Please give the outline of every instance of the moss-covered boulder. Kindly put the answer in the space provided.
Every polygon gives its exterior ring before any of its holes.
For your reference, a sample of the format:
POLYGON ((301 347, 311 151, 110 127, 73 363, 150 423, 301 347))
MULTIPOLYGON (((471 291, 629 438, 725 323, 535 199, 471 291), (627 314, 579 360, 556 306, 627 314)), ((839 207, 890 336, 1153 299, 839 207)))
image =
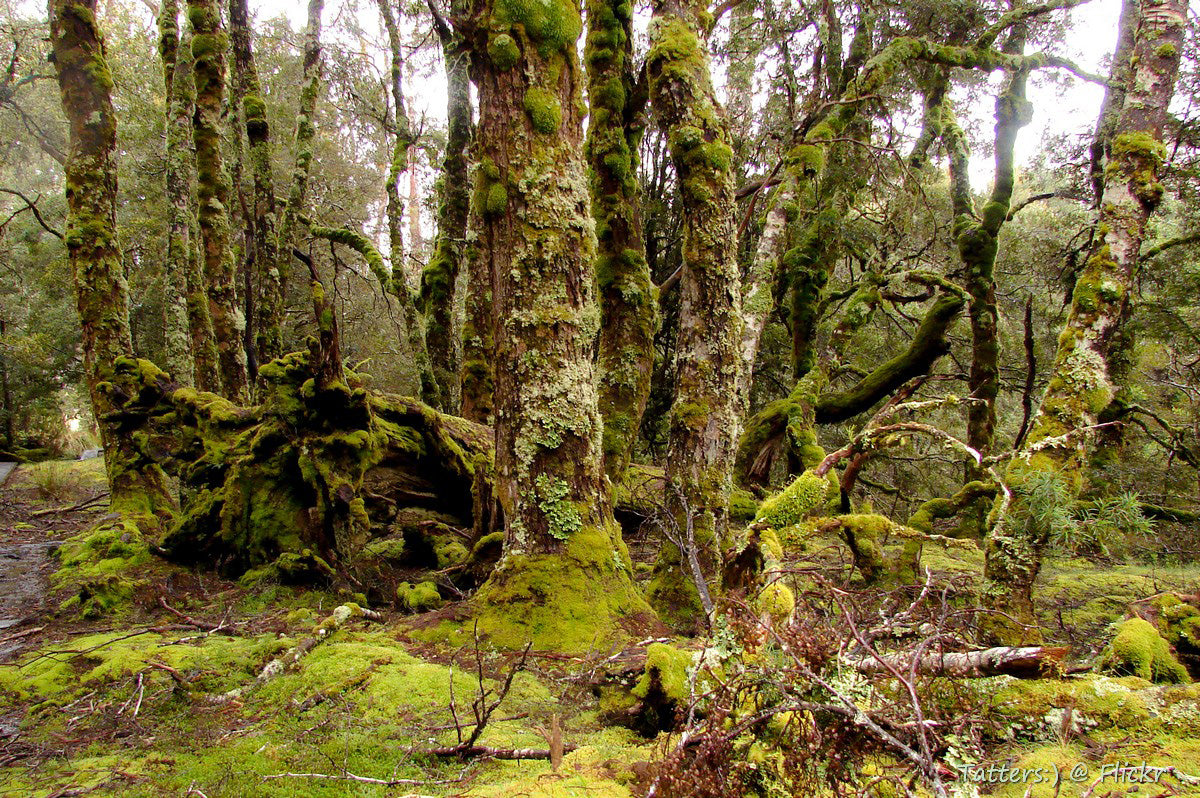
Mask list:
POLYGON ((1168 642, 1150 622, 1140 618, 1131 618, 1120 623, 1115 636, 1103 653, 1099 663, 1101 668, 1118 675, 1134 675, 1153 682, 1166 683, 1188 683, 1190 679, 1186 670, 1177 659, 1168 642))

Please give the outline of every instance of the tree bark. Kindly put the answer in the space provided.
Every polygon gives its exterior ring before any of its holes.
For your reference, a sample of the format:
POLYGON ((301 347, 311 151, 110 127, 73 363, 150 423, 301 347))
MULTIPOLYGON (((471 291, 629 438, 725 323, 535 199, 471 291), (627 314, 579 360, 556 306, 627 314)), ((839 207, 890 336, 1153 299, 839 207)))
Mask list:
POLYGON ((390 87, 393 103, 394 142, 386 184, 387 208, 391 270, 390 291, 399 305, 407 343, 417 371, 419 392, 422 401, 439 410, 443 405, 441 390, 430 364, 423 327, 406 275, 403 236, 405 216, 399 184, 402 175, 409 169, 408 154, 414 138, 405 107, 403 84, 404 63, 399 30, 389 0, 377 0, 388 36, 390 53, 390 87))
POLYGON ((641 192, 638 174, 638 152, 644 127, 645 86, 639 86, 633 71, 632 6, 624 0, 587 0, 588 33, 584 54, 588 77, 589 119, 587 154, 590 167, 592 212, 597 232, 596 274, 600 297, 601 325, 597 363, 600 408, 604 424, 604 466, 610 479, 618 483, 629 462, 649 394, 654 362, 654 336, 657 329, 657 300, 647 263, 641 216, 641 192))
MULTIPOLYGON (((439 386, 444 406, 448 412, 457 412, 461 404, 460 365, 461 334, 455 303, 458 278, 466 255, 468 218, 470 202, 467 151, 472 135, 472 113, 468 64, 469 56, 462 39, 439 14, 435 14, 435 23, 441 44, 447 79, 447 106, 448 134, 443 163, 434 251, 422 274, 420 304, 426 319, 426 343, 433 373, 439 386)), ((462 0, 456 0, 451 10, 462 14, 462 0)))
MULTIPOLYGON (((726 532, 733 463, 740 423, 737 387, 741 365, 741 287, 736 255, 734 181, 728 120, 712 89, 704 3, 687 0, 656 0, 646 65, 655 120, 668 142, 679 183, 683 218, 684 259, 680 282, 680 317, 676 348, 676 391, 669 422, 667 462, 667 499, 682 528, 685 514, 690 516, 705 575, 714 575, 726 532)), ((696 589, 683 575, 681 554, 670 542, 664 546, 650 589, 651 602, 676 614, 703 618, 696 589)))
POLYGON ((1004 675, 1027 679, 1053 678, 1064 673, 1067 649, 1063 647, 1030 646, 1026 647, 999 647, 966 652, 925 654, 915 661, 905 654, 891 654, 880 657, 863 657, 842 660, 844 664, 863 674, 882 675, 898 671, 902 673, 915 671, 918 675, 960 678, 980 678, 1004 675))
MULTIPOLYGON (((233 105, 240 107, 246 134, 247 147, 246 158, 251 173, 252 187, 247 229, 245 261, 248 273, 247 308, 254 305, 264 280, 271 278, 265 274, 274 268, 279 257, 278 248, 276 200, 271 164, 271 138, 263 92, 253 52, 252 37, 246 0, 230 0, 230 28, 236 86, 240 89, 233 105)), ((253 346, 254 360, 260 365, 264 360, 263 328, 256 324, 253 346)))
POLYGON ((215 0, 188 0, 188 15, 193 27, 192 49, 196 90, 193 126, 198 178, 199 222, 205 281, 219 358, 222 393, 233 401, 244 404, 249 398, 246 355, 242 339, 245 319, 238 306, 234 282, 236 269, 230 246, 230 180, 224 165, 221 146, 223 105, 225 101, 225 53, 228 42, 215 0))
POLYGON ((582 149, 581 79, 576 46, 582 27, 578 5, 570 1, 530 6, 499 0, 480 0, 474 8, 472 29, 473 75, 479 90, 480 109, 477 145, 481 163, 473 200, 479 221, 479 254, 493 276, 496 351, 495 386, 496 486, 506 523, 502 561, 478 593, 479 628, 501 646, 533 645, 579 651, 623 635, 622 626, 633 616, 650 616, 631 579, 632 567, 613 516, 601 464, 601 427, 591 353, 598 322, 594 304, 594 241, 582 149))
POLYGON ((81 324, 85 370, 91 402, 101 434, 113 510, 141 514, 147 522, 170 517, 174 504, 161 469, 139 454, 118 420, 111 417, 115 406, 110 389, 116 360, 132 351, 128 314, 128 289, 117 237, 116 119, 111 98, 113 83, 102 37, 95 21, 95 0, 56 0, 51 5, 50 33, 63 110, 69 125, 69 152, 65 166, 68 215, 66 241, 81 324))
POLYGON ((195 384, 195 366, 192 356, 187 301, 187 280, 190 239, 188 216, 190 209, 190 184, 187 160, 183 151, 190 136, 188 92, 182 84, 190 78, 187 67, 180 64, 180 42, 178 22, 178 0, 164 0, 159 14, 160 48, 166 99, 166 192, 169 204, 168 248, 164 273, 164 359, 166 367, 183 385, 195 384))
POLYGON ((303 66, 303 83, 297 110, 297 118, 293 141, 295 160, 287 200, 279 220, 275 263, 263 276, 262 294, 259 301, 260 321, 258 357, 264 363, 283 354, 283 323, 287 282, 291 267, 293 243, 299 219, 307 214, 307 190, 313 155, 312 149, 315 132, 315 111, 320 94, 323 65, 321 54, 321 16, 325 0, 309 0, 307 26, 304 39, 303 66))
POLYGON ((1051 379, 1034 421, 1023 456, 1013 459, 1006 476, 1015 498, 990 534, 986 553, 984 597, 988 608, 997 612, 981 630, 985 640, 1012 643, 1038 637, 1033 605, 1033 588, 1050 535, 1049 527, 1029 519, 1020 487, 1033 472, 1054 472, 1075 495, 1084 489, 1088 438, 1115 393, 1107 361, 1109 350, 1128 303, 1147 220, 1160 203, 1163 191, 1157 172, 1167 153, 1161 140, 1178 71, 1188 8, 1183 0, 1142 0, 1137 16, 1136 32, 1128 65, 1114 64, 1115 76, 1129 69, 1123 105, 1116 119, 1104 179, 1099 222, 1090 256, 1076 279, 1069 316, 1059 340, 1051 379))

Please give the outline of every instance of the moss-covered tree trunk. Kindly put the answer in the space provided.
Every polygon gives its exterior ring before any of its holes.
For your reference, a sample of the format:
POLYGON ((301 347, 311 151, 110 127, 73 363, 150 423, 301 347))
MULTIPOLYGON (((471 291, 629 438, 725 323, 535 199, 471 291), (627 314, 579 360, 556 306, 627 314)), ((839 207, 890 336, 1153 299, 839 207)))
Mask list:
POLYGON ((1026 521, 1020 486, 1032 472, 1055 472, 1075 494, 1083 489, 1089 435, 1114 395, 1107 355, 1130 295, 1147 220, 1161 200, 1163 189, 1157 174, 1167 152, 1161 139, 1179 67, 1187 10, 1183 0, 1143 0, 1140 7, 1123 105, 1115 122, 1108 161, 1104 168, 1103 195, 1094 246, 1075 283, 1068 321, 1059 339, 1051 380, 1037 413, 1023 454, 1012 462, 1006 476, 1015 498, 988 538, 984 598, 989 608, 999 612, 986 624, 985 635, 1005 642, 1035 636, 1032 593, 1050 531, 1043 525, 1026 521))
POLYGON ((598 324, 592 267, 595 247, 582 149, 581 71, 575 46, 582 29, 579 8, 573 0, 534 5, 502 0, 481 0, 473 12, 473 71, 480 102, 477 148, 482 160, 474 201, 481 221, 478 246, 494 277, 496 488, 506 523, 503 559, 477 595, 480 628, 504 646, 533 640, 537 646, 581 650, 618 636, 625 621, 649 611, 633 584, 630 561, 613 516, 601 464, 601 428, 591 351, 598 324))
MULTIPOLYGON (((461 387, 459 378, 461 339, 455 300, 459 275, 466 256, 467 228, 470 200, 467 152, 472 133, 472 108, 470 95, 469 56, 461 36, 455 33, 447 21, 438 15, 435 22, 441 45, 447 80, 447 108, 448 134, 439 191, 437 230, 433 253, 422 275, 420 294, 421 307, 426 319, 426 343, 433 374, 439 386, 445 410, 456 413, 460 406, 461 387)), ((451 11, 462 14, 463 0, 456 0, 451 11)))
POLYGON ((249 398, 246 354, 242 340, 246 320, 238 306, 235 284, 236 269, 230 245, 230 180, 225 169, 221 145, 223 108, 225 100, 225 65, 228 42, 215 0, 188 0, 188 16, 193 28, 192 50, 196 90, 193 125, 198 181, 199 224, 205 281, 219 358, 222 392, 233 401, 244 404, 249 398))
POLYGON ((409 169, 408 154, 415 138, 406 111, 403 84, 404 61, 399 29, 389 0, 377 0, 388 36, 390 55, 390 87, 393 104, 392 123, 394 128, 392 154, 386 181, 387 217, 389 235, 391 271, 390 289, 399 306, 407 344, 417 371, 420 399, 431 406, 440 409, 443 405, 441 387, 435 376, 430 363, 422 321, 417 312, 415 301, 406 276, 403 231, 405 213, 399 185, 402 175, 409 169))
MULTIPOLYGON (((276 199, 271 163, 271 138, 263 92, 253 51, 252 37, 246 0, 231 0, 229 16, 236 90, 233 105, 239 108, 245 129, 247 145, 246 156, 252 183, 249 217, 246 221, 245 260, 247 275, 246 308, 255 306, 265 272, 274 268, 278 255, 276 199)), ((262 329, 259 325, 254 332, 253 346, 247 348, 256 355, 251 361, 262 362, 262 329)))
POLYGON ((614 482, 619 481, 629 461, 648 398, 654 358, 657 300, 646 259, 641 216, 641 194, 638 173, 638 151, 644 127, 642 112, 646 101, 644 86, 639 86, 633 69, 632 6, 625 0, 589 0, 587 7, 588 30, 584 56, 588 74, 589 119, 587 155, 591 171, 591 197, 597 235, 596 275, 600 295, 601 325, 597 362, 600 408, 604 425, 604 459, 606 472, 614 482))
POLYGON ((67 243, 82 331, 82 345, 90 399, 101 434, 113 510, 142 514, 149 521, 170 516, 174 503, 161 470, 138 453, 132 437, 116 416, 111 387, 115 360, 132 352, 128 313, 128 288, 116 233, 117 173, 115 158, 117 121, 111 98, 113 83, 103 41, 95 19, 95 3, 87 0, 57 0, 50 5, 50 33, 63 110, 69 126, 69 151, 66 163, 67 243))
MULTIPOLYGON (((1000 231, 1007 219, 1015 183, 1014 150, 1017 133, 1031 118, 1032 109, 1025 97, 1027 70, 1019 69, 1008 76, 1005 88, 997 97, 995 105, 994 178, 992 190, 980 216, 975 213, 968 171, 969 153, 964 133, 950 117, 944 125, 944 137, 949 150, 955 237, 964 271, 964 286, 969 296, 968 310, 972 337, 972 353, 968 379, 971 401, 967 407, 967 444, 985 456, 992 454, 996 425, 996 402, 999 391, 1000 344, 994 268, 999 246, 1000 231)), ((964 510, 964 520, 981 533, 984 528, 990 497, 981 497, 964 510)), ((1027 37, 1026 26, 1022 23, 1012 28, 1004 47, 1005 53, 1021 54, 1027 37)), ((970 460, 970 480, 985 480, 987 476, 984 467, 970 460)))
POLYGON ((298 103, 293 145, 295 160, 286 202, 279 217, 276 259, 272 265, 265 264, 259 305, 258 358, 264 363, 283 354, 283 329, 286 289, 292 258, 292 249, 299 219, 307 214, 307 190, 312 161, 316 106, 320 95, 323 66, 321 44, 321 18, 324 0, 309 0, 303 52, 303 83, 298 103))
POLYGON ((176 127, 176 112, 187 113, 184 102, 176 103, 175 80, 184 81, 183 68, 178 65, 180 42, 178 20, 178 0, 164 0, 159 13, 160 53, 163 69, 165 95, 167 99, 166 116, 166 165, 165 178, 170 217, 168 233, 168 249, 164 273, 164 360, 167 368, 182 384, 191 385, 195 383, 195 368, 191 353, 191 342, 187 304, 187 266, 190 237, 187 215, 190 205, 190 189, 186 164, 181 148, 188 145, 182 135, 190 133, 189 127, 176 127))
POLYGON ((169 208, 167 266, 167 367, 182 384, 196 386, 205 391, 220 391, 218 354, 198 252, 195 232, 197 223, 194 199, 195 160, 191 145, 194 104, 194 81, 192 71, 190 25, 179 26, 179 3, 172 0, 163 3, 159 19, 161 55, 167 92, 165 184, 169 208), (172 295, 176 291, 182 293, 185 343, 181 347, 172 328, 179 323, 177 301, 172 295))
MULTIPOLYGON (((740 370, 741 310, 740 272, 737 263, 732 151, 727 119, 713 91, 707 42, 709 16, 704 3, 685 0, 658 0, 654 6, 647 66, 650 97, 656 121, 667 140, 678 179, 683 217, 683 264, 679 287, 681 304, 676 349, 676 391, 669 422, 667 462, 667 500, 678 520, 690 516, 701 566, 710 577, 715 571, 726 530, 733 462, 740 422, 737 388, 740 370)), ((651 601, 679 615, 694 612, 703 617, 693 579, 685 577, 678 548, 668 543, 662 552, 651 587, 651 601)))

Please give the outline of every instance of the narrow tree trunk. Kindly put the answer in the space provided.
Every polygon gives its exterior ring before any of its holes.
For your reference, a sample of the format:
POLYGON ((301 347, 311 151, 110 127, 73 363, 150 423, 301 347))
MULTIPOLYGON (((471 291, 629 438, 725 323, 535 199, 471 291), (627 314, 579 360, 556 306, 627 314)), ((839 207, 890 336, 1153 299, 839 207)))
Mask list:
MULTIPOLYGON (((421 307, 426 319, 426 343, 431 364, 446 410, 453 413, 459 409, 461 400, 460 370, 460 349, 462 345, 455 300, 458 278, 466 252, 467 226, 470 202, 467 153, 472 133, 472 113, 468 64, 469 56, 462 39, 439 14, 435 14, 435 23, 441 44, 448 85, 447 103, 448 133, 443 165, 437 219, 437 234, 432 255, 422 274, 420 297, 421 307)), ((461 13, 461 0, 451 10, 461 13)))
MULTIPOLYGON (((1013 502, 990 535, 986 555, 984 595, 989 609, 998 611, 982 629, 985 639, 1009 643, 1037 637, 1032 591, 1051 532, 1046 525, 1035 523, 1024 506, 1020 485, 1034 472, 1054 472, 1075 494, 1083 490, 1088 440, 1101 412, 1108 406, 1114 392, 1106 357, 1129 298, 1147 220, 1161 200, 1163 189, 1157 174, 1167 152, 1161 140, 1178 71, 1187 9, 1184 0, 1141 0, 1124 101, 1115 123, 1108 162, 1104 170, 1103 195, 1095 244, 1075 284, 1066 328, 1060 336, 1052 377, 1028 437, 1025 456, 1013 460, 1006 477, 1015 494, 1013 502)), ((1118 77, 1123 65, 1114 65, 1118 77)))
POLYGON ((295 161, 286 204, 279 219, 275 263, 264 273, 262 292, 259 302, 260 320, 258 356, 263 364, 283 354, 283 323, 287 282, 291 267, 292 249, 299 218, 307 213, 307 188, 313 156, 312 150, 315 133, 315 112, 320 93, 323 64, 321 54, 321 18, 324 0, 309 0, 303 55, 303 83, 297 109, 297 118, 293 141, 295 161))
MULTIPOLYGON (((3 432, 5 448, 10 450, 14 447, 15 437, 14 408, 11 394, 7 362, 3 354, 3 348, 0 348, 0 411, 3 415, 3 432)), ((0 340, 2 340, 6 332, 6 325, 4 319, 0 316, 0 340)))
POLYGON ((480 221, 479 254, 494 276, 496 362, 495 375, 496 484, 506 524, 503 559, 478 594, 479 628, 503 646, 519 646, 531 639, 536 646, 580 651, 622 635, 621 624, 634 614, 649 614, 632 581, 630 561, 612 514, 601 465, 601 430, 591 353, 597 326, 592 266, 595 250, 582 149, 581 80, 576 45, 582 27, 578 6, 570 2, 528 6, 480 0, 473 16, 490 24, 475 30, 473 71, 479 91, 480 113, 477 144, 482 163, 473 201, 480 221))
POLYGON ((585 47, 590 104, 587 155, 591 169, 592 213, 596 223, 598 246, 596 264, 601 313, 601 328, 597 363, 600 408, 604 423, 604 463, 609 478, 618 483, 628 463, 648 398, 653 368, 657 302, 646 259, 641 217, 641 194, 638 175, 638 151, 643 131, 642 110, 646 99, 643 87, 639 89, 633 72, 632 6, 624 0, 588 0, 587 11, 589 29, 585 47))
MULTIPOLYGON (((972 337, 972 356, 968 379, 971 402, 967 407, 967 444, 985 456, 990 455, 995 442, 996 402, 999 391, 1000 344, 994 268, 998 251, 1000 230, 1006 221, 1015 184, 1014 157, 1015 140, 1020 128, 1030 121, 1032 109, 1025 97, 1027 70, 1017 70, 1009 76, 1005 88, 996 98, 994 147, 995 171, 992 191, 980 217, 975 214, 967 169, 969 157, 965 135, 952 119, 946 123, 944 136, 950 153, 954 230, 960 259, 964 267, 964 284, 970 299, 968 308, 972 337)), ((963 511, 964 525, 974 526, 977 535, 984 531, 990 503, 980 498, 963 511)), ((1021 54, 1028 34, 1022 22, 1012 29, 1003 49, 1006 53, 1021 54)), ((969 480, 987 479, 983 465, 969 461, 969 480)))
POLYGON ((195 367, 192 357, 187 302, 187 266, 190 237, 188 218, 190 195, 186 157, 182 151, 187 145, 191 127, 184 115, 190 113, 184 87, 175 87, 176 80, 182 83, 190 78, 180 64, 180 42, 178 22, 178 0, 163 0, 159 17, 160 47, 166 99, 166 192, 169 204, 168 248, 164 273, 164 359, 166 367, 182 385, 192 386, 195 382, 195 367))
POLYGON ((404 210, 399 184, 402 175, 409 169, 408 154, 414 138, 406 111, 402 80, 404 64, 399 31, 389 0, 377 0, 387 30, 390 50, 390 85, 394 108, 393 115, 394 132, 393 152, 386 185, 387 207, 386 212, 388 224, 392 275, 389 288, 399 304, 408 346, 418 374, 420 398, 429 405, 439 409, 443 406, 440 387, 434 375, 427 352, 424 331, 408 281, 404 265, 405 259, 403 240, 404 210))
MULTIPOLYGON (((740 369, 741 311, 740 275, 736 260, 735 202, 728 122, 712 88, 705 24, 706 4, 676 0, 655 0, 647 65, 651 100, 656 120, 669 144, 680 187, 683 214, 684 260, 680 283, 680 319, 676 350, 676 393, 671 412, 667 459, 668 499, 678 520, 689 517, 706 575, 714 574, 726 532, 733 462, 740 423, 737 390, 740 369)), ((679 550, 669 543, 664 547, 651 588, 651 600, 657 605, 685 615, 690 607, 703 619, 696 588, 683 574, 679 550)))
POLYGON ((751 264, 742 282, 742 333, 740 345, 741 368, 737 389, 740 412, 744 415, 749 407, 754 370, 763 329, 774 306, 774 294, 787 239, 788 209, 796 201, 797 181, 789 170, 771 202, 751 264))
POLYGON ((248 382, 245 352, 242 339, 245 320, 238 306, 234 282, 236 270, 230 246, 230 213, 231 184, 223 162, 221 143, 222 128, 221 121, 225 97, 225 51, 228 44, 215 0, 188 0, 188 15, 194 30, 192 48, 196 90, 193 130, 197 163, 200 236, 209 306, 219 354, 221 381, 224 395, 242 405, 248 401, 248 382))
POLYGON ((170 515, 174 504, 161 469, 144 459, 110 413, 116 409, 110 390, 116 360, 132 353, 128 314, 128 289, 117 239, 116 216, 117 190, 116 149, 116 119, 111 98, 113 83, 107 64, 105 48, 95 20, 95 0, 55 0, 50 7, 51 42, 64 113, 68 121, 70 150, 65 167, 68 217, 66 241, 81 324, 84 363, 92 406, 100 431, 114 510, 160 516, 170 515))
MULTIPOLYGON (((251 30, 246 0, 230 0, 230 27, 234 69, 239 92, 234 105, 240 109, 245 129, 247 145, 246 159, 251 173, 252 189, 246 240, 246 267, 248 271, 246 306, 253 309, 261 291, 258 287, 271 278, 268 273, 275 268, 279 258, 277 230, 276 198, 271 163, 270 131, 262 88, 253 51, 251 30)), ((260 365, 264 362, 264 345, 262 324, 254 325, 254 361, 260 365)), ((253 321, 255 315, 247 313, 247 319, 253 321)))

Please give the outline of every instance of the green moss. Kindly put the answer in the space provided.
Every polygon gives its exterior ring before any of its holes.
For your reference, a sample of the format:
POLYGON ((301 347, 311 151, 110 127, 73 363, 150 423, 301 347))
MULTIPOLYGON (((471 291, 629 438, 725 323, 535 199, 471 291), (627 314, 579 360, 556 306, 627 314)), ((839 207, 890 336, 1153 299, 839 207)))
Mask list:
POLYGON ((811 514, 824 508, 830 494, 830 483, 823 477, 819 477, 807 470, 783 490, 766 498, 760 506, 756 520, 776 528, 799 524, 811 514))
POLYGON ((506 212, 508 204, 508 195, 507 190, 502 182, 497 181, 492 183, 488 186, 484 195, 484 200, 483 211, 485 215, 492 216, 497 216, 502 215, 506 212))
POLYGON ((768 617, 774 624, 785 624, 791 617, 796 605, 795 597, 791 589, 781 581, 774 581, 764 587, 757 596, 755 603, 759 613, 768 617))
POLYGON ((515 39, 507 33, 490 36, 487 53, 494 66, 501 71, 507 71, 518 63, 521 53, 515 39))
POLYGON ((522 25, 527 36, 536 44, 540 54, 545 58, 556 52, 572 51, 582 32, 582 20, 576 5, 572 0, 496 0, 493 24, 502 27, 522 25))
POLYGON ((124 517, 100 525, 68 539, 57 552, 61 566, 52 579, 52 586, 57 590, 71 590, 72 594, 61 605, 62 610, 76 613, 86 618, 96 618, 127 609, 136 590, 147 584, 145 568, 152 558, 140 527, 134 518, 124 517))
POLYGON ((756 519, 761 504, 749 491, 739 488, 734 488, 730 496, 729 518, 732 523, 748 523, 756 519))
MULTIPOLYGON (((634 589, 628 575, 632 569, 618 529, 585 526, 571 535, 561 551, 549 554, 524 554, 518 568, 503 561, 476 595, 478 629, 499 647, 519 649, 532 640, 535 648, 580 654, 628 638, 627 624, 636 625, 653 617, 649 608, 634 589)), ((469 641, 472 628, 459 622, 447 622, 436 629, 412 633, 420 639, 449 639, 452 643, 469 641)))
POLYGON ((544 89, 532 87, 525 92, 523 103, 524 111, 529 115, 534 131, 547 135, 556 133, 560 128, 562 121, 562 109, 556 97, 550 92, 544 89))
POLYGON ((405 582, 399 585, 397 589, 397 599, 401 607, 409 611, 418 613, 434 609, 441 606, 442 600, 435 582, 424 581, 416 584, 405 582))
POLYGON ((1139 617, 1125 620, 1119 627, 1115 636, 1101 657, 1100 663, 1102 667, 1116 674, 1132 674, 1153 682, 1186 683, 1191 680, 1186 671, 1176 658, 1169 644, 1152 624, 1139 617))
POLYGON ((667 699, 681 704, 689 699, 689 670, 693 667, 694 659, 693 654, 664 643, 653 643, 647 649, 647 660, 643 673, 632 691, 634 696, 641 699, 647 698, 653 686, 657 685, 667 699))
POLYGON ((570 487, 566 481, 560 478, 552 478, 544 474, 539 474, 535 481, 538 507, 545 517, 550 535, 559 540, 566 540, 583 527, 583 519, 579 511, 573 503, 566 498, 570 495, 570 487))

